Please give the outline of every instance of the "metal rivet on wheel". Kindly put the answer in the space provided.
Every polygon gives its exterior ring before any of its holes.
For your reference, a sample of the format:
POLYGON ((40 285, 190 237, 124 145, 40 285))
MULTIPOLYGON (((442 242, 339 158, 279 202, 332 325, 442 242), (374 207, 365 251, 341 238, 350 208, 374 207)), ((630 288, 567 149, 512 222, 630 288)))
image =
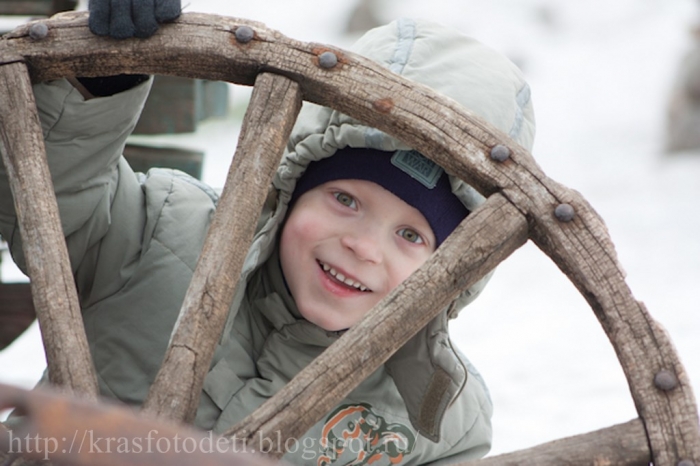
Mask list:
POLYGON ((503 145, 500 144, 493 147, 490 155, 492 160, 499 162, 505 162, 510 156, 510 149, 503 145))
POLYGON ((247 26, 241 26, 235 29, 234 35, 237 41, 244 44, 250 42, 254 38, 255 32, 251 27, 247 26))
POLYGON ((674 389, 678 386, 678 381, 674 373, 668 370, 661 370, 655 375, 654 379, 654 383, 657 388, 664 391, 670 391, 674 389))
POLYGON ((328 69, 332 68, 336 66, 338 62, 338 58, 336 54, 329 51, 327 51, 320 54, 318 58, 319 58, 319 65, 323 68, 328 69))
POLYGON ((575 210, 570 204, 562 203, 556 207, 554 213, 557 219, 563 222, 569 222, 573 220, 575 216, 575 210))
POLYGON ((43 23, 35 23, 30 26, 29 31, 29 35, 31 39, 36 40, 40 40, 46 38, 48 34, 48 26, 43 23))

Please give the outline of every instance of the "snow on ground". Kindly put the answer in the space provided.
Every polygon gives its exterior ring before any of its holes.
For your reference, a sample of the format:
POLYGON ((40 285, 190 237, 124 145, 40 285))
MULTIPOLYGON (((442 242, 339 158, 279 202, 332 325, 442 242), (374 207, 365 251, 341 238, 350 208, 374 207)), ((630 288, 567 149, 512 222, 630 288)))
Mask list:
MULTIPOLYGON (((665 105, 679 60, 690 45, 690 29, 700 17, 696 2, 689 0, 634 0, 571 2, 541 0, 379 0, 384 21, 401 15, 428 18, 450 24, 507 54, 523 68, 532 87, 538 126, 534 155, 548 176, 582 193, 606 221, 635 297, 644 302, 653 316, 669 331, 697 393, 700 385, 700 308, 695 294, 700 278, 700 152, 669 156, 662 152, 665 105)), ((556 266, 530 243, 501 265, 486 292, 453 323, 452 333, 458 345, 480 369, 491 388, 495 404, 493 454, 509 451, 623 422, 637 417, 623 374, 609 342, 589 307, 556 266)), ((341 32, 353 2, 346 0, 267 0, 263 2, 230 2, 222 0, 190 0, 186 10, 257 19, 295 39, 347 46, 352 40, 341 32)), ((233 118, 204 123, 196 134, 169 138, 167 142, 207 150, 203 178, 216 187, 223 184, 237 132, 233 118)), ((0 355, 0 381, 31 387, 44 364, 36 327, 0 355)), ((234 105, 248 94, 238 87, 233 92, 234 105)), ((5 281, 13 274, 5 259, 2 272, 5 281)))

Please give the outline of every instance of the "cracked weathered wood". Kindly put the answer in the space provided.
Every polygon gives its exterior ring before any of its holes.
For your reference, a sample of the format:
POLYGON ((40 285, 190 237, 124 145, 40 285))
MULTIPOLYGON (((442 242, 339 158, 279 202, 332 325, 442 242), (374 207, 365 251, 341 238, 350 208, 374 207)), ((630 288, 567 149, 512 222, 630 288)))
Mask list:
POLYGON ((301 106, 301 95, 297 84, 282 76, 266 73, 258 75, 223 192, 180 312, 176 328, 163 362, 144 404, 145 412, 172 419, 190 422, 194 419, 205 377, 209 369, 216 345, 220 338, 248 248, 240 246, 250 244, 261 210, 280 159, 301 106))
POLYGON ((41 329, 51 382, 67 388, 86 397, 95 398, 98 391, 97 379, 89 350, 72 273, 46 157, 43 135, 26 66, 22 63, 16 62, 0 66, 0 151, 10 180, 26 264, 31 280, 34 306, 41 329))
POLYGON ((332 107, 394 136, 420 151, 472 185, 485 195, 499 192, 527 217, 530 223, 530 238, 555 261, 591 305, 616 351, 647 434, 654 464, 673 465, 684 459, 700 464, 700 431, 697 406, 686 374, 668 336, 633 297, 626 283, 604 223, 580 195, 548 178, 525 150, 454 102, 403 78, 364 58, 330 47, 292 40, 255 22, 209 15, 185 14, 176 23, 162 27, 155 36, 147 40, 116 41, 94 37, 88 32, 86 14, 69 14, 47 22, 49 33, 42 42, 29 39, 29 24, 7 35, 0 45, 0 60, 7 62, 24 56, 34 81, 71 75, 93 76, 129 72, 172 74, 196 78, 225 80, 242 84, 252 84, 259 71, 268 71, 286 76, 298 82, 305 100, 332 107), (661 390, 655 387, 654 378, 660 371, 666 371, 679 381, 672 390, 661 390), (496 163, 489 158, 490 149, 497 144, 503 144, 510 148, 512 156, 505 163, 496 163), (573 205, 575 216, 571 222, 562 223, 552 213, 561 202, 573 205), (243 25, 252 27, 254 39, 244 45, 235 41, 234 30, 243 25), (319 56, 330 49, 338 56, 338 65, 328 69, 318 67, 319 56))
POLYGON ((424 265, 372 309, 364 318, 297 375, 294 379, 252 414, 224 434, 257 445, 271 445, 270 452, 283 453, 288 439, 298 439, 325 414, 439 313, 464 290, 471 286, 527 241, 527 220, 517 209, 500 195, 496 194, 467 217, 424 265))
POLYGON ((640 419, 636 419, 623 424, 620 424, 593 432, 560 439, 520 451, 505 454, 474 461, 460 463, 454 466, 577 466, 649 466, 651 457, 645 434, 644 425, 640 419))

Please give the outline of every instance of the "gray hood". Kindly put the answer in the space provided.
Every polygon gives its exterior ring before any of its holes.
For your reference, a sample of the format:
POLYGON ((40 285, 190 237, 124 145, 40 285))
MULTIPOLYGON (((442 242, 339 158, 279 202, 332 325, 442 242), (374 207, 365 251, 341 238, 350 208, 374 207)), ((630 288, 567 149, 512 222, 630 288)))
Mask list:
MULTIPOLYGON (((421 83, 453 99, 472 112, 497 127, 529 151, 532 147, 535 129, 534 117, 529 88, 520 70, 503 55, 456 31, 434 23, 409 19, 402 19, 369 31, 352 47, 352 51, 371 59, 410 80, 421 83)), ((298 180, 310 162, 331 156, 339 149, 346 147, 364 147, 388 151, 411 149, 402 142, 337 111, 306 102, 292 133, 286 153, 273 183, 280 192, 280 202, 284 209, 298 180)), ((457 177, 451 177, 453 190, 470 211, 484 202, 484 197, 457 177)), ((484 287, 489 277, 485 277, 462 295, 454 307, 455 313, 474 299, 484 287)))
MULTIPOLYGON (((402 19, 369 31, 350 49, 383 65, 406 78, 423 84, 453 99, 475 114, 497 127, 529 151, 532 147, 535 127, 529 88, 518 68, 501 54, 458 32, 437 24, 416 20, 402 19)), ((267 258, 273 245, 272 241, 284 218, 288 203, 297 181, 310 162, 331 156, 338 150, 347 146, 364 147, 388 151, 412 149, 403 143, 340 112, 313 104, 305 103, 292 133, 288 147, 274 181, 274 186, 279 192, 275 211, 257 235, 246 265, 248 272, 257 267, 267 258)), ((451 345, 447 331, 446 312, 439 317, 398 352, 387 363, 387 367, 405 401, 414 426, 425 436, 435 441, 439 440, 439 427, 444 412, 463 387, 467 376, 465 365, 451 345)), ((451 177, 453 191, 471 211, 484 202, 484 197, 458 178, 451 177)), ((450 317, 455 317, 459 310, 477 297, 491 276, 487 276, 461 295, 450 308, 450 317)))

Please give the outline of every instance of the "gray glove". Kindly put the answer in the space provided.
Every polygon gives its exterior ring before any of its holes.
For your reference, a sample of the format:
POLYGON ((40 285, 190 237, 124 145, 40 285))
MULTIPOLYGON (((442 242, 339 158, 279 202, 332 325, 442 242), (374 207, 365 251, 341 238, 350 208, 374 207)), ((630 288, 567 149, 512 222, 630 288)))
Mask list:
POLYGON ((89 0, 89 28, 95 35, 108 36, 117 39, 124 39, 132 37, 147 38, 156 32, 160 23, 170 22, 178 18, 181 12, 181 0, 89 0))

